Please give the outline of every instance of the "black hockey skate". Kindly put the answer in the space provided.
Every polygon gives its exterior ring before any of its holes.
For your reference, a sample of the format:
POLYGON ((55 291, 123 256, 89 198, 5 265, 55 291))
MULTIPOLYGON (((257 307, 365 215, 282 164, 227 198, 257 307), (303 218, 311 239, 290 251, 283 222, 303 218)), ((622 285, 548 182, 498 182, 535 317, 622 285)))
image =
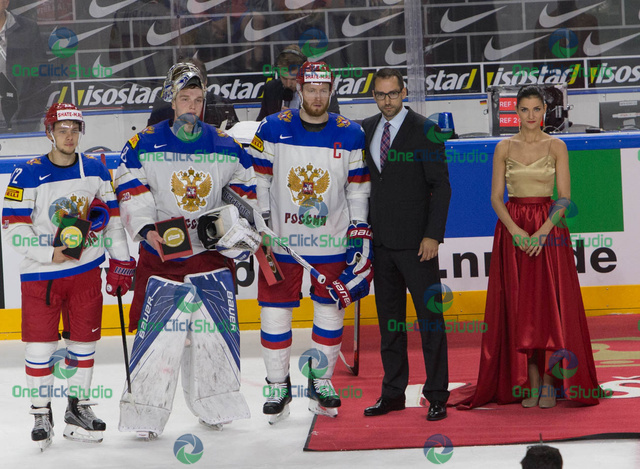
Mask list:
POLYGON ((32 406, 30 412, 35 418, 35 424, 31 433, 31 437, 33 441, 37 442, 42 452, 51 445, 54 434, 53 427, 54 425, 50 403, 48 403, 46 407, 36 407, 32 406))
POLYGON ((308 409, 312 412, 318 415, 323 415, 335 418, 338 414, 337 408, 341 406, 341 401, 332 384, 330 379, 324 378, 316 378, 312 366, 312 359, 310 356, 309 361, 308 395, 310 399, 308 409))
POLYGON ((291 384, 290 377, 287 376, 286 381, 281 383, 271 383, 267 378, 267 382, 269 387, 269 393, 267 400, 263 406, 263 413, 269 416, 269 424, 272 425, 284 419, 290 415, 289 403, 292 401, 291 390, 291 384))
POLYGON ((90 406, 98 404, 85 400, 81 400, 70 396, 64 419, 67 425, 64 431, 64 437, 72 440, 93 443, 100 443, 103 439, 103 432, 106 428, 106 424, 101 420, 96 417, 90 406))

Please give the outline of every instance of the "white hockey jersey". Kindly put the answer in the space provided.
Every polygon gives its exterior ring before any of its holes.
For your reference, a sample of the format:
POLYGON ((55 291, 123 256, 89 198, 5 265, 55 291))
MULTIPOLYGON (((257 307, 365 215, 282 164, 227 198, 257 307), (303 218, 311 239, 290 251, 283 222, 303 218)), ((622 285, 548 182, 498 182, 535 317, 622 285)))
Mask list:
POLYGON ((194 141, 183 141, 172 132, 168 120, 158 124, 146 128, 128 141, 121 153, 121 160, 115 178, 116 192, 126 229, 134 241, 141 241, 144 248, 157 255, 154 249, 138 235, 140 230, 147 225, 172 218, 184 216, 195 256, 205 250, 197 235, 198 218, 205 213, 224 204, 221 198, 222 188, 227 185, 254 205, 256 197, 255 185, 256 181, 250 155, 233 139, 223 132, 208 124, 202 124, 202 134, 194 141))
POLYGON ((126 237, 120 218, 119 210, 109 172, 102 162, 91 156, 81 155, 72 166, 62 167, 53 164, 46 154, 18 165, 11 176, 5 195, 2 218, 4 241, 25 257, 20 267, 21 281, 48 280, 80 274, 99 266, 105 259, 104 253, 106 247, 113 259, 125 261, 130 259, 126 237), (87 219, 89 207, 95 197, 109 206, 110 220, 106 228, 94 237, 88 237, 80 260, 68 260, 58 264, 52 263, 54 238, 57 232, 59 222, 65 214, 87 219))
MULTIPOLYGON (((258 186, 259 204, 262 211, 271 210, 272 229, 283 241, 312 264, 344 261, 347 243, 346 235, 350 219, 367 221, 368 201, 370 190, 370 175, 364 160, 365 135, 360 126, 338 114, 330 113, 326 126, 319 132, 308 131, 303 127, 298 110, 286 110, 267 117, 261 122, 249 150, 253 157, 258 186)), ((278 261, 295 262, 274 242, 272 246, 278 261)))

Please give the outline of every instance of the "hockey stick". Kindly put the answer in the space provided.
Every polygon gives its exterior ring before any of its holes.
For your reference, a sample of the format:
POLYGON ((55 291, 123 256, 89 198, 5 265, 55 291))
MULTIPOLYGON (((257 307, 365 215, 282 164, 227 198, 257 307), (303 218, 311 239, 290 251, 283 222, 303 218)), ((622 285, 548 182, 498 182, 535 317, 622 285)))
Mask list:
POLYGON ((247 219, 250 224, 260 232, 264 232, 268 236, 295 260, 299 264, 313 275, 321 285, 326 282, 326 277, 320 273, 296 252, 288 246, 280 241, 280 238, 271 230, 267 226, 261 215, 231 189, 226 185, 222 191, 222 200, 227 203, 236 206, 241 216, 247 219))
POLYGON ((353 353, 354 357, 353 362, 353 366, 350 366, 347 362, 341 350, 339 353, 339 355, 345 365, 348 369, 354 376, 358 376, 359 370, 359 345, 360 323, 360 299, 354 303, 354 332, 353 353))
POLYGON ((128 394, 131 394, 131 382, 129 366, 129 362, 128 349, 126 339, 125 327, 124 314, 121 293, 121 289, 122 288, 118 287, 117 292, 120 320, 121 332, 123 344, 123 348, 125 364, 127 384, 127 388, 128 394))

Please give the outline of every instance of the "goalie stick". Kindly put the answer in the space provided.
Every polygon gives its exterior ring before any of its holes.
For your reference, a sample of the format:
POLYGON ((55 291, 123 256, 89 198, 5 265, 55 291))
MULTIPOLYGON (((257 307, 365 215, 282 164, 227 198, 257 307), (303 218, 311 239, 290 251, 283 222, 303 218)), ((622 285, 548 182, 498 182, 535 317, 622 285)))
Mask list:
POLYGON ((288 246, 280 241, 280 238, 271 230, 267 226, 261 215, 231 189, 226 185, 222 191, 222 200, 227 203, 236 206, 241 216, 247 219, 248 222, 260 232, 264 232, 268 236, 285 251, 299 264, 316 278, 320 284, 324 284, 327 278, 313 267, 296 252, 288 246))
POLYGON ((128 396, 126 397, 131 397, 131 379, 130 374, 129 363, 128 348, 126 340, 124 313, 121 293, 121 289, 119 286, 117 290, 117 295, 119 311, 121 331, 123 345, 123 349, 125 365, 127 385, 127 390, 128 396))
POLYGON ((359 345, 360 323, 360 299, 354 303, 354 331, 353 354, 353 366, 349 365, 346 360, 342 351, 339 352, 339 356, 347 368, 354 376, 358 376, 359 370, 359 345))

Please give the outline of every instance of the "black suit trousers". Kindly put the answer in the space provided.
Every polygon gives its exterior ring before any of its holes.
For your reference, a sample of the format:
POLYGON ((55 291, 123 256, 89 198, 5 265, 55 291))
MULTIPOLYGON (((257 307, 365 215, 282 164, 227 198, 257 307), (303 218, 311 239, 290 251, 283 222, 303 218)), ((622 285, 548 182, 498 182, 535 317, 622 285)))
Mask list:
POLYGON ((417 334, 415 323, 412 330, 406 332, 406 288, 410 292, 417 314, 426 373, 427 378, 423 388, 423 394, 429 402, 438 401, 446 402, 449 396, 448 387, 448 363, 447 342, 443 314, 427 310, 424 300, 424 295, 428 287, 440 282, 438 258, 423 262, 419 261, 418 250, 395 250, 380 246, 374 246, 374 274, 375 296, 381 339, 381 354, 384 371, 384 377, 382 385, 382 397, 394 399, 404 396, 409 377, 409 366, 407 350, 407 334, 417 334))

